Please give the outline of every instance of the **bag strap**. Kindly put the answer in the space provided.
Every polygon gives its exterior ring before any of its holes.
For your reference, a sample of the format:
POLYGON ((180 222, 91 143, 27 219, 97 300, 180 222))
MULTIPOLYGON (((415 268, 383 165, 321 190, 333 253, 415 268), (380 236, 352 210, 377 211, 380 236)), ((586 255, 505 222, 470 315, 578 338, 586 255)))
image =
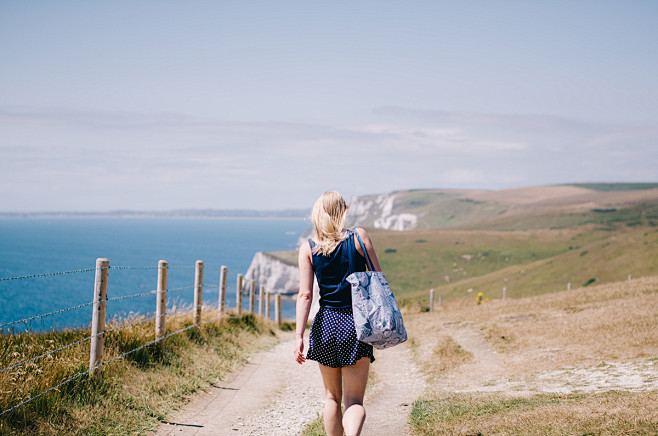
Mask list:
MULTIPOLYGON (((353 256, 353 252, 355 251, 354 244, 354 239, 350 237, 352 235, 348 235, 347 241, 348 247, 348 260, 349 264, 350 272, 355 272, 355 262, 353 256)), ((352 233, 351 229, 347 232, 352 233)))
POLYGON ((365 245, 355 229, 354 234, 358 240, 364 252, 364 254, 370 268, 370 271, 375 271, 375 269, 366 249, 365 245))

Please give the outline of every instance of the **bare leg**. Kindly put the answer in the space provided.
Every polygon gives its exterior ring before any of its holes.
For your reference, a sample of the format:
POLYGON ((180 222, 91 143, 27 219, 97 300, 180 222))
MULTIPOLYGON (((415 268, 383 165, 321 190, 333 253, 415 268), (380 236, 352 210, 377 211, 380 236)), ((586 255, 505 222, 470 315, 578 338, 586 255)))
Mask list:
POLYGON ((370 363, 369 357, 362 358, 354 365, 341 368, 344 383, 343 396, 345 411, 343 415, 342 422, 346 436, 356 436, 360 434, 366 417, 365 409, 363 406, 363 400, 367 383, 370 363))
POLYGON ((320 371, 323 379, 325 395, 324 412, 324 425, 327 436, 343 436, 342 412, 341 407, 342 385, 341 368, 333 368, 319 364, 320 371))

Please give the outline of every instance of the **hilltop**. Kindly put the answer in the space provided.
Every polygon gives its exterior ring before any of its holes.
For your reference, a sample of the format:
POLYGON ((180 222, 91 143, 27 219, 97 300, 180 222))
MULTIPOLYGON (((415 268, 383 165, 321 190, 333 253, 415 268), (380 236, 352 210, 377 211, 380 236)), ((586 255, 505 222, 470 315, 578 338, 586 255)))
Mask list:
POLYGON ((472 190, 411 190, 357 197, 352 203, 348 217, 348 227, 356 225, 389 230, 404 230, 450 228, 511 230, 527 228, 542 228, 577 225, 588 219, 596 219, 600 213, 612 213, 640 204, 658 204, 658 184, 597 184, 563 185, 531 187, 496 191, 472 190))

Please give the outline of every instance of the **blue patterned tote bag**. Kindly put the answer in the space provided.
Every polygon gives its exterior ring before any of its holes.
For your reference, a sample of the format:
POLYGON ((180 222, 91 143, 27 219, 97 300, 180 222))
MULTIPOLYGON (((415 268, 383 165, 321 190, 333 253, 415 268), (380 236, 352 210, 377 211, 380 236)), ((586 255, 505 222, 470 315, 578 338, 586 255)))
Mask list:
MULTIPOLYGON (((357 238, 363 249, 370 271, 351 273, 346 280, 351 284, 353 316, 358 340, 369 344, 379 349, 384 349, 398 344, 407 340, 407 335, 399 307, 383 273, 374 271, 374 267, 363 242, 355 230, 352 235, 357 238)), ((351 255, 355 250, 350 250, 351 255)))

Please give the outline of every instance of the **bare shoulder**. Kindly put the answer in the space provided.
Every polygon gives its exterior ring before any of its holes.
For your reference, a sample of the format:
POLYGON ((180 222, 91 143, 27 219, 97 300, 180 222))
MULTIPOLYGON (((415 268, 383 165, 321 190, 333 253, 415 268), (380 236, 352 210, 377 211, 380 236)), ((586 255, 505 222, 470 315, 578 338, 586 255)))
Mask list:
POLYGON ((307 256, 309 256, 311 252, 311 249, 309 244, 308 241, 306 241, 300 245, 299 251, 299 255, 300 257, 304 255, 307 256))
POLYGON ((358 227, 354 229, 360 237, 365 240, 366 239, 370 239, 368 234, 366 230, 362 228, 358 227))

